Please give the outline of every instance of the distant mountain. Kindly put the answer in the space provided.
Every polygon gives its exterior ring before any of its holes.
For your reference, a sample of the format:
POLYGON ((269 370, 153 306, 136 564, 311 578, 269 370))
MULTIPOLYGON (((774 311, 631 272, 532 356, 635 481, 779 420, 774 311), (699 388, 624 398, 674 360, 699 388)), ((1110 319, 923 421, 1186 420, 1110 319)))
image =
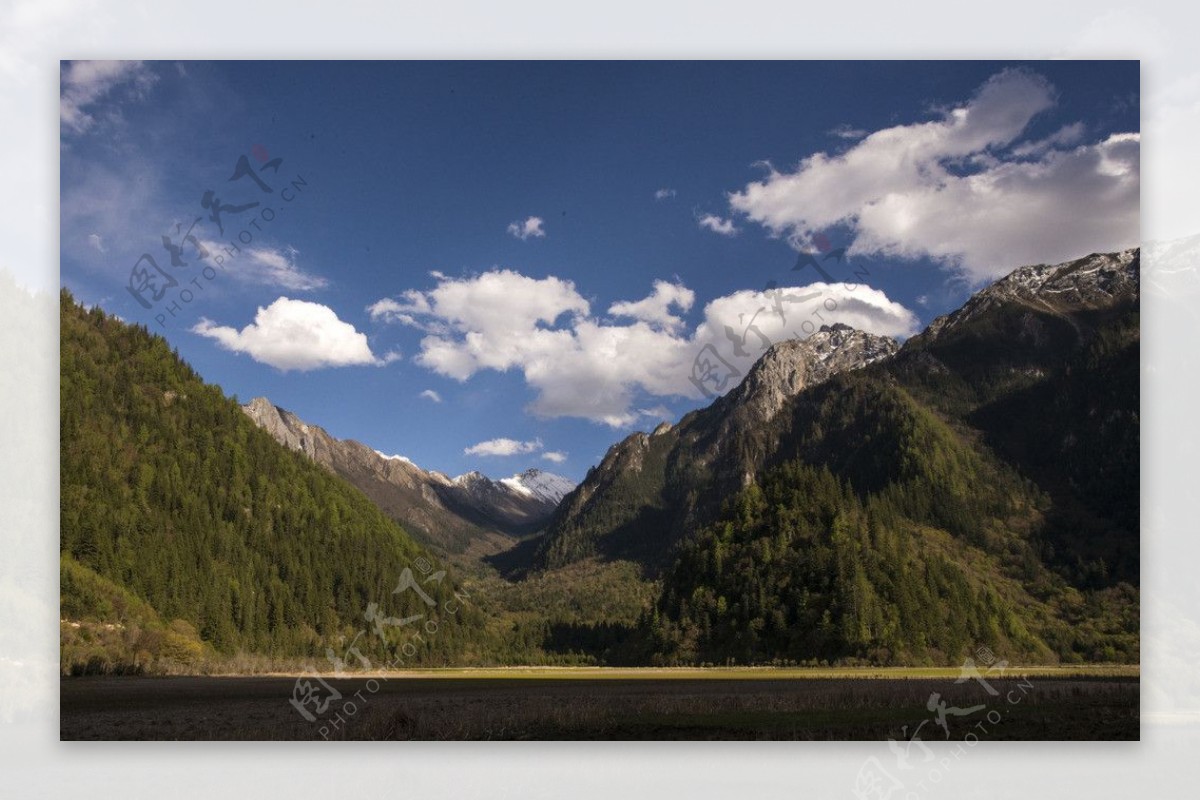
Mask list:
POLYGON ((537 531, 547 521, 564 494, 575 486, 568 479, 533 469, 513 477, 496 481, 474 471, 452 479, 441 472, 424 470, 403 456, 389 456, 353 440, 337 440, 320 427, 306 422, 260 396, 241 408, 251 419, 283 445, 300 452, 355 485, 391 517, 400 522, 424 542, 451 553, 489 554, 510 547, 514 540, 537 531))
POLYGON ((523 472, 500 481, 515 491, 526 494, 543 502, 548 505, 556 507, 566 495, 574 489, 575 483, 563 477, 534 468, 530 468, 523 472))
POLYGON ((544 525, 556 508, 564 495, 574 488, 574 482, 562 477, 532 468, 506 479, 492 480, 475 470, 457 477, 452 482, 459 496, 467 500, 459 502, 460 507, 492 520, 514 535, 528 533, 544 525))

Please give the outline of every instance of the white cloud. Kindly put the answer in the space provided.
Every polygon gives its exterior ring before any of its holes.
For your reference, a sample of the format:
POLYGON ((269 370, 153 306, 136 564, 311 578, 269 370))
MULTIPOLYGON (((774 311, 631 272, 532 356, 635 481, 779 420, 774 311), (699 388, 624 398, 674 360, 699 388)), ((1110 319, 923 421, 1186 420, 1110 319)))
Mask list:
MULTIPOLYGON (((265 246, 246 248, 234 253, 234 258, 225 262, 224 267, 233 267, 227 272, 241 281, 296 292, 306 292, 329 287, 329 281, 324 277, 307 272, 298 266, 297 259, 299 252, 295 247, 289 245, 281 248, 265 246)), ((222 242, 211 240, 200 240, 199 244, 209 252, 209 262, 215 266, 219 266, 215 260, 216 255, 223 253, 228 246, 222 242)), ((190 246, 185 252, 192 253, 190 246)))
POLYGON ((304 371, 318 368, 357 365, 382 365, 399 358, 394 352, 378 359, 370 350, 366 336, 356 331, 353 326, 340 320, 332 309, 320 304, 281 297, 267 307, 259 307, 253 322, 239 331, 232 327, 218 325, 204 318, 191 331, 214 340, 222 347, 233 352, 246 353, 256 361, 284 370, 304 371))
POLYGON ((647 409, 639 409, 638 412, 640 416, 661 421, 669 421, 673 416, 669 409, 662 405, 660 405, 647 409))
POLYGON ((405 462, 409 464, 413 464, 412 460, 407 457, 397 454, 389 455, 375 449, 375 453, 386 460, 392 460, 405 462))
POLYGON ((539 238, 547 236, 543 228, 544 222, 542 218, 535 216, 531 216, 523 221, 515 221, 509 224, 507 229, 508 233, 517 238, 524 241, 530 238, 539 238))
POLYGON ((307 273, 298 267, 296 263, 297 249, 290 247, 283 249, 259 247, 248 249, 245 253, 248 259, 237 267, 236 274, 256 282, 294 291, 309 291, 327 287, 329 282, 325 278, 307 273))
MULTIPOLYGON (((415 290, 410 290, 402 294, 401 299, 384 298, 370 305, 366 309, 373 321, 398 323, 427 330, 431 327, 417 319, 421 315, 429 315, 431 311, 427 300, 423 294, 415 290)), ((445 276, 433 276, 441 282, 445 276)))
POLYGON ((710 213, 697 216, 697 221, 700 227, 706 229, 723 236, 734 236, 738 234, 740 229, 735 226, 733 220, 724 218, 710 213))
POLYGON ((566 461, 569 455, 565 452, 557 451, 546 451, 541 456, 542 459, 556 464, 560 464, 566 461))
POLYGON ((90 233, 87 238, 89 246, 98 252, 103 254, 107 252, 103 242, 103 238, 97 233, 90 233))
POLYGON ((902 305, 888 299, 885 293, 865 285, 819 282, 797 287, 779 287, 773 290, 743 290, 714 300, 705 307, 705 321, 700 328, 713 331, 705 340, 730 342, 723 330, 727 324, 746 342, 745 349, 757 347, 758 337, 753 331, 743 338, 751 323, 772 341, 804 337, 826 324, 841 323, 857 329, 895 338, 905 338, 917 332, 919 321, 915 314, 902 305))
POLYGON ((793 172, 775 172, 729 196, 731 209, 802 248, 814 232, 836 225, 848 226, 855 235, 849 253, 881 255, 905 259, 932 258, 958 271, 974 283, 997 277, 1022 264, 1061 261, 1094 251, 1116 250, 1137 243, 1139 226, 1139 135, 1122 133, 1091 144, 1075 144, 1083 129, 1068 125, 1041 142, 1019 141, 1033 118, 1054 105, 1054 89, 1042 78, 1022 70, 1007 70, 990 78, 969 102, 941 113, 933 120, 874 131, 840 154, 817 153, 805 158, 793 172))
POLYGON ((464 455, 489 456, 508 456, 531 453, 543 447, 541 441, 537 439, 529 441, 519 441, 508 438, 498 438, 478 443, 464 449, 464 455))
POLYGON ((862 138, 868 134, 866 130, 854 128, 846 123, 833 128, 829 133, 834 136, 842 139, 853 140, 857 140, 862 138))
POLYGON ((1022 157, 1031 156, 1040 156, 1052 149, 1058 147, 1074 145, 1081 141, 1085 133, 1085 128, 1082 123, 1076 122, 1062 127, 1049 136, 1039 141, 1021 143, 1012 149, 1013 155, 1022 157))
POLYGON ((684 321, 671 312, 672 306, 685 313, 693 306, 695 296, 693 291, 677 283, 655 280, 653 294, 637 302, 620 302, 612 304, 607 311, 611 316, 628 317, 671 330, 675 330, 684 325, 684 321))
POLYGON ((431 389, 425 389, 419 395, 419 397, 431 400, 435 403, 442 403, 442 399, 439 393, 431 389))
POLYGON ((660 188, 654 192, 654 197, 656 201, 660 201, 676 197, 677 193, 675 189, 671 188, 660 188))
POLYGON ((533 279, 509 270, 496 270, 471 278, 442 280, 435 289, 427 293, 411 290, 403 293, 400 300, 385 298, 367 308, 374 320, 398 322, 419 328, 430 334, 423 341, 418 363, 452 378, 464 380, 480 369, 505 370, 523 365, 540 351, 553 352, 570 341, 570 332, 550 328, 564 315, 587 314, 588 302, 576 292, 573 283, 555 278, 533 279))
POLYGON ((126 91, 135 97, 142 97, 157 78, 154 73, 141 61, 73 61, 63 67, 60 83, 60 121, 63 128, 77 134, 85 132, 96 124, 94 105, 118 89, 126 91))
POLYGON ((638 408, 644 398, 704 397, 691 380, 693 363, 701 349, 711 344, 744 374, 764 350, 751 325, 772 342, 809 335, 823 324, 840 322, 881 335, 906 336, 915 332, 918 320, 911 312, 871 287, 817 284, 760 291, 744 290, 714 300, 704 307, 702 321, 692 331, 670 312, 671 307, 690 308, 695 295, 684 286, 657 280, 648 298, 611 305, 610 314, 632 318, 632 322, 616 323, 592 317, 589 304, 570 282, 555 278, 533 279, 507 269, 468 278, 444 280, 430 292, 405 292, 403 302, 386 299, 372 306, 380 318, 441 332, 423 337, 416 363, 441 375, 464 382, 481 370, 520 370, 535 396, 528 410, 540 417, 581 417, 619 429, 646 417, 670 418, 667 408, 638 408), (727 326, 739 343, 744 339, 743 356, 735 355, 727 326))

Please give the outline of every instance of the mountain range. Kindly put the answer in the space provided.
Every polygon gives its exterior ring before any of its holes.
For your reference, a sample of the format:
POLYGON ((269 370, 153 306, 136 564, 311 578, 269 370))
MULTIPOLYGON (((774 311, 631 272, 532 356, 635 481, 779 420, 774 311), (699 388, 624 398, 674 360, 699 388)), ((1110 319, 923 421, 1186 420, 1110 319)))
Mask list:
POLYGON ((308 423, 260 396, 241 408, 252 420, 284 446, 299 451, 358 488, 386 513, 423 542, 450 553, 489 554, 511 547, 516 540, 537 531, 549 518, 564 495, 575 487, 568 479, 533 468, 508 478, 493 480, 476 471, 452 478, 440 472, 422 469, 403 456, 389 456, 353 440, 337 440, 320 427, 308 423))
POLYGON ((362 537, 390 570, 424 552, 446 557, 488 595, 492 620, 473 619, 437 655, 468 662, 574 660, 645 664, 786 663, 955 664, 982 645, 1013 661, 1138 661, 1139 557, 1139 250, 1017 269, 903 343, 838 324, 767 348, 740 384, 708 406, 614 444, 579 485, 536 469, 497 481, 474 472, 453 478, 324 431, 259 397, 239 409, 172 355, 163 340, 63 298, 63 505, 64 611, 96 622, 147 606, 138 619, 179 620, 186 643, 216 649, 294 653, 350 626, 356 604, 370 597, 379 572, 347 557, 320 567, 320 525, 336 525, 346 543, 362 537), (272 598, 246 595, 250 587, 271 587, 272 598), (286 540, 301 552, 280 552, 286 540))

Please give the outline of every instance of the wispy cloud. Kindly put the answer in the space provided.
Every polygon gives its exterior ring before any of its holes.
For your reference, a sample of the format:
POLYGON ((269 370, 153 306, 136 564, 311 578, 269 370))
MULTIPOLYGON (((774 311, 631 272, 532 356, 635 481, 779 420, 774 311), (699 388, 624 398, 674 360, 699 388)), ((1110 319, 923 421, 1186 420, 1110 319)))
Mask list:
POLYGON ((515 221, 509 224, 507 230, 509 234, 523 241, 532 238, 541 238, 546 236, 543 226, 545 221, 541 218, 536 216, 531 216, 523 221, 515 221))
POLYGON ((638 409, 638 413, 643 417, 651 419, 656 419, 660 421, 669 421, 673 416, 669 409, 662 405, 660 405, 646 409, 638 409))
POLYGON ((868 131, 853 127, 847 124, 842 124, 829 131, 830 134, 841 139, 852 140, 856 140, 861 139, 867 135, 868 131))
POLYGON ((543 447, 540 439, 525 441, 520 441, 508 438, 497 438, 473 445, 464 449, 464 455, 487 456, 509 456, 531 453, 543 447))
POLYGON ((306 272, 297 265, 296 260, 299 253, 295 248, 288 246, 282 249, 265 247, 252 248, 245 252, 248 258, 244 267, 239 265, 238 274, 256 282, 294 291, 309 291, 325 288, 329 285, 329 281, 323 277, 306 272))
MULTIPOLYGON (((296 292, 306 292, 327 288, 330 282, 326 278, 306 271, 298 265, 299 250, 289 245, 281 247, 266 246, 243 248, 237 257, 236 268, 228 273, 243 282, 296 292)), ((212 254, 220 254, 226 246, 222 242, 203 240, 200 244, 212 254)))
POLYGON ((660 188, 654 192, 654 199, 657 201, 662 201, 676 197, 677 191, 672 188, 660 188))
POLYGON ((697 216, 697 222, 700 227, 708 230, 723 236, 734 236, 738 234, 739 230, 731 219, 724 218, 714 214, 708 213, 697 216))
POLYGON ((547 451, 540 455, 542 459, 556 464, 560 464, 566 461, 568 457, 567 453, 559 451, 547 451))
POLYGON ((63 67, 60 82, 60 121, 64 130, 76 134, 81 134, 92 128, 97 122, 94 105, 120 91, 135 99, 143 98, 157 78, 151 69, 141 61, 73 61, 63 67))
POLYGON ((419 397, 430 400, 435 403, 442 403, 442 399, 439 393, 431 389, 425 389, 419 395, 419 397))

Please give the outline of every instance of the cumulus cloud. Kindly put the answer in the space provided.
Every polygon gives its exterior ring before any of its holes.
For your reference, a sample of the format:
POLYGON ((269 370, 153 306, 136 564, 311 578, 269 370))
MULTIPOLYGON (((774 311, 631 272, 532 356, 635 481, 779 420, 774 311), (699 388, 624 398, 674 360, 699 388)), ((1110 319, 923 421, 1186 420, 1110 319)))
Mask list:
POLYGON ((192 328, 193 332, 212 339, 226 350, 247 354, 254 360, 285 371, 292 370, 305 371, 319 368, 355 365, 382 365, 395 360, 399 355, 392 353, 378 359, 370 350, 366 336, 347 323, 340 320, 332 309, 321 304, 280 297, 269 306, 258 308, 254 321, 240 330, 227 326, 220 326, 205 318, 192 328))
POLYGON ((542 218, 535 216, 531 216, 523 221, 515 221, 509 224, 507 230, 509 234, 523 241, 532 238, 541 238, 546 236, 545 232, 543 228, 544 222, 542 218))
POLYGON ((419 394, 419 397, 427 399, 439 404, 442 403, 442 399, 439 393, 431 389, 426 389, 419 394))
POLYGON ((639 301, 614 303, 609 307, 608 314, 618 317, 628 317, 670 330, 676 330, 684 325, 684 320, 672 313, 671 308, 674 307, 685 313, 692 307, 695 297, 694 292, 680 284, 655 280, 652 295, 639 301))
POLYGON ((1022 264, 1063 261, 1089 252, 1120 249, 1137 243, 1139 230, 1140 137, 1137 133, 1118 134, 1086 144, 1082 126, 1068 125, 1042 141, 1021 140, 1033 118, 1055 105, 1055 90, 1042 78, 1025 70, 1008 70, 991 77, 968 102, 940 113, 934 119, 875 131, 836 155, 820 152, 803 159, 793 171, 770 171, 766 177, 730 194, 730 209, 804 249, 815 232, 838 224, 850 228, 854 237, 849 254, 880 255, 905 259, 930 258, 945 264, 976 284, 999 276, 1022 264))
POLYGON ((528 410, 541 417, 580 417, 620 429, 644 418, 670 418, 665 407, 641 408, 645 398, 704 397, 692 380, 693 365, 701 349, 711 345, 744 374, 770 343, 807 336, 824 324, 840 322, 878 334, 906 337, 916 331, 917 317, 881 292, 864 285, 822 283, 738 291, 706 304, 701 321, 691 330, 671 309, 687 310, 694 304, 694 293, 680 284, 656 281, 650 296, 609 306, 610 316, 630 318, 619 322, 597 318, 571 282, 552 277, 536 280, 510 270, 496 270, 473 277, 443 280, 431 291, 408 291, 399 300, 385 299, 371 306, 375 319, 411 325, 428 332, 414 361, 440 375, 464 381, 483 370, 520 370, 535 396, 528 410))
POLYGON ((576 290, 572 282, 555 278, 533 279, 510 270, 495 270, 469 279, 442 279, 434 290, 427 292, 408 290, 397 299, 385 298, 368 307, 372 319, 402 323, 430 333, 423 341, 419 363, 449 377, 463 381, 481 369, 505 370, 521 366, 541 352, 554 353, 571 340, 570 331, 550 328, 563 316, 586 314, 590 305, 576 290))
POLYGON ((63 67, 60 82, 60 121, 64 130, 79 134, 84 133, 97 123, 94 106, 102 100, 118 91, 125 92, 135 97, 142 97, 157 78, 147 65, 139 61, 73 61, 63 67))
POLYGON ((659 188, 654 194, 655 201, 662 201, 667 199, 674 198, 677 194, 676 190, 672 188, 659 188))
POLYGON ((543 443, 538 439, 527 441, 519 441, 508 438, 496 438, 473 445, 464 449, 464 455, 487 456, 510 456, 531 453, 541 448, 543 443))
POLYGON ((542 459, 557 464, 565 462, 568 457, 567 453, 559 451, 546 451, 541 456, 542 459))
POLYGON ((699 226, 713 232, 723 236, 734 236, 738 234, 739 230, 731 219, 728 219, 709 213, 697 216, 697 222, 699 226))

